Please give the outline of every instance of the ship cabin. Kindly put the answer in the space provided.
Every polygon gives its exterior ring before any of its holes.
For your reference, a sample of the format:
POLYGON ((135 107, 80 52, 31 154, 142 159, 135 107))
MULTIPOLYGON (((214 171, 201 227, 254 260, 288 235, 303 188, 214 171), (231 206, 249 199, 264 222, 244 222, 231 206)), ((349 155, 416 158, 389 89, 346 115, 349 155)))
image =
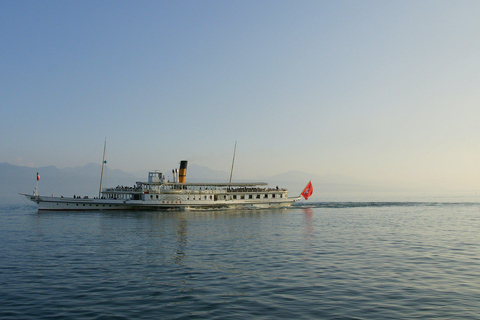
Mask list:
POLYGON ((282 188, 267 188, 268 184, 263 182, 245 183, 193 183, 167 182, 161 172, 157 171, 150 171, 148 178, 148 182, 139 182, 133 187, 118 186, 114 188, 107 188, 102 191, 103 198, 110 199, 138 200, 149 201, 162 200, 162 196, 171 195, 180 196, 185 200, 218 200, 261 201, 268 201, 271 199, 287 199, 288 191, 282 188))

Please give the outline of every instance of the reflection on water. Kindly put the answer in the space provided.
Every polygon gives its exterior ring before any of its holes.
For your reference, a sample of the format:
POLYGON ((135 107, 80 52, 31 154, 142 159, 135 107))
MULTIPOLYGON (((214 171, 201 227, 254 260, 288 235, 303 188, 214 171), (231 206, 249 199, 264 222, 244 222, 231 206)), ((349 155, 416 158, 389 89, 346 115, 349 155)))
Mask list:
POLYGON ((185 219, 181 219, 178 224, 177 229, 177 234, 178 244, 177 255, 175 259, 176 263, 180 263, 183 258, 185 257, 185 254, 186 250, 185 249, 187 245, 187 220, 185 219))

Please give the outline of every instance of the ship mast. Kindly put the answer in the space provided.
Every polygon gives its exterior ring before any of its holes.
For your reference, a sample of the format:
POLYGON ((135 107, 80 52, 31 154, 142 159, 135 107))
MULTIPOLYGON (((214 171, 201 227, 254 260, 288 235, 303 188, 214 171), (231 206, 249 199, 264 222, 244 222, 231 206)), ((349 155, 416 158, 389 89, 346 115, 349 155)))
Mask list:
POLYGON ((234 153, 233 154, 232 164, 230 178, 229 183, 231 183, 232 179, 234 164, 235 157, 236 147, 237 141, 235 141, 234 153))
POLYGON ((105 139, 103 155, 102 165, 101 174, 100 185, 99 190, 99 194, 98 198, 101 198, 102 184, 103 177, 104 165, 106 163, 105 158, 106 142, 106 137, 105 139))

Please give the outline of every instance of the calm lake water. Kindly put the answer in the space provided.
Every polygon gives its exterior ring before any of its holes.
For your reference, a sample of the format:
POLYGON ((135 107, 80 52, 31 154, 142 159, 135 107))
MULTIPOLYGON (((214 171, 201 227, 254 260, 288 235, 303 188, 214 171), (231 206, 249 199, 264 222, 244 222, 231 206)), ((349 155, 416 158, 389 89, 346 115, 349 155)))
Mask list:
POLYGON ((40 212, 28 205, 0 205, 0 319, 247 319, 480 319, 480 203, 404 202, 323 202, 279 210, 244 210, 165 212, 40 212))

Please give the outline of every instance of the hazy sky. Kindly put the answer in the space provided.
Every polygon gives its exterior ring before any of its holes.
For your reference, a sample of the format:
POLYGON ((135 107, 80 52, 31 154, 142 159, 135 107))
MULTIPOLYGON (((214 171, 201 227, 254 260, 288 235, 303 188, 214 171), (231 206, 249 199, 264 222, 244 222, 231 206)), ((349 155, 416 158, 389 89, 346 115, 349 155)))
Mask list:
POLYGON ((118 1, 0 1, 0 161, 20 165, 70 167, 101 161, 104 140, 107 136, 107 158, 110 168, 131 171, 155 169, 170 170, 182 159, 217 170, 229 170, 235 140, 237 144, 236 172, 243 178, 254 178, 259 174, 272 175, 294 170, 323 174, 340 174, 363 180, 412 185, 447 185, 456 188, 480 188, 480 1, 118 1))

